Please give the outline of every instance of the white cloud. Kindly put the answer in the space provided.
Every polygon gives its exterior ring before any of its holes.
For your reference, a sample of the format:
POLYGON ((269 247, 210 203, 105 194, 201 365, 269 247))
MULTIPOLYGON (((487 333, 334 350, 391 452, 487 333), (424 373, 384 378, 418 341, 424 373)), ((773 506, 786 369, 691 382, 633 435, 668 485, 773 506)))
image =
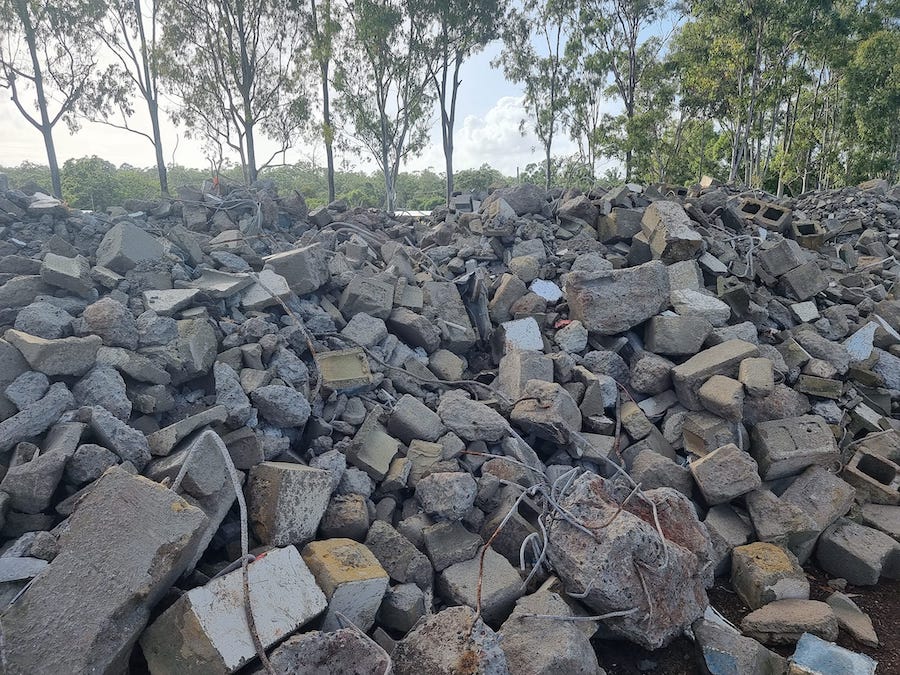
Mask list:
MULTIPOLYGON (((543 160, 543 146, 532 130, 522 96, 502 96, 482 115, 467 115, 457 127, 455 135, 454 166, 456 170, 478 167, 486 163, 508 175, 515 176, 517 168, 523 170, 527 164, 543 160), (520 122, 525 118, 524 135, 520 132, 520 122)), ((432 133, 432 141, 420 157, 409 161, 406 168, 411 171, 428 167, 441 171, 444 165, 443 154, 438 131, 437 139, 432 133)), ((574 152, 576 146, 561 132, 554 142, 552 150, 554 155, 565 155, 574 152)))

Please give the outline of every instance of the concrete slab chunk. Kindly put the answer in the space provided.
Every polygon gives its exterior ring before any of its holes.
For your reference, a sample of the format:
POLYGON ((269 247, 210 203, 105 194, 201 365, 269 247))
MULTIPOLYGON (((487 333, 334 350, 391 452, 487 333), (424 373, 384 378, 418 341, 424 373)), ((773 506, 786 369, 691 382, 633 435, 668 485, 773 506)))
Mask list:
POLYGON ((17 602, 0 614, 2 632, 4 672, 23 675, 44 672, 123 672, 126 668, 131 650, 148 619, 152 609, 187 566, 207 521, 202 512, 160 485, 114 467, 101 477, 78 505, 59 541, 60 553, 17 602))

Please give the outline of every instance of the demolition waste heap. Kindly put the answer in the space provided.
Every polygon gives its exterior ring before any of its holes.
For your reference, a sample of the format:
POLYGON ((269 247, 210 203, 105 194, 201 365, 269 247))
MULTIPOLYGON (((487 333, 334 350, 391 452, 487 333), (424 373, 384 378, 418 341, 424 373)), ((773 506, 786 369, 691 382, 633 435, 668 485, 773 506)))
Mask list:
POLYGON ((677 646, 695 673, 872 673, 898 635, 863 612, 866 593, 896 587, 900 569, 900 188, 881 181, 786 200, 705 179, 695 187, 628 185, 586 193, 521 185, 455 198, 452 205, 419 219, 334 203, 309 212, 302 196, 265 183, 213 193, 184 188, 174 200, 129 202, 104 214, 75 211, 35 189, 0 189, 0 661, 4 673, 166 673, 537 674, 622 672, 605 655, 628 644, 648 662, 677 646), (731 594, 731 610, 714 600, 731 594))

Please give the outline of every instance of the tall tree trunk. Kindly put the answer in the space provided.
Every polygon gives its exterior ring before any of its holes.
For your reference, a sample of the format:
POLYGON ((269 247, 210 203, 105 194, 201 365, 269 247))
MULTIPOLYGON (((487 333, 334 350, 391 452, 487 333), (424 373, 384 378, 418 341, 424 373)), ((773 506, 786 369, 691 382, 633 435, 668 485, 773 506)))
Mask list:
POLYGON ((258 169, 256 163, 256 156, 254 132, 254 126, 252 120, 245 124, 245 140, 247 155, 247 175, 249 184, 256 182, 258 178, 258 169))
POLYGON ((329 65, 327 61, 322 61, 320 65, 322 72, 323 106, 323 119, 324 135, 326 155, 326 166, 328 190, 328 199, 331 204, 335 199, 335 173, 333 147, 334 133, 331 120, 329 82, 328 84, 329 65))
POLYGON ((159 119, 158 103, 155 99, 148 102, 148 109, 151 119, 152 133, 154 141, 154 148, 161 193, 164 196, 169 196, 167 169, 163 152, 159 119))
POLYGON ((324 51, 322 43, 330 38, 331 6, 330 0, 326 0, 325 7, 326 34, 324 36, 319 32, 316 0, 310 0, 310 15, 313 38, 316 44, 318 64, 320 69, 323 101, 323 137, 326 154, 326 175, 328 187, 328 198, 329 204, 335 200, 335 176, 333 146, 334 132, 331 120, 329 79, 330 73, 330 52, 324 51))
POLYGON ((61 176, 52 133, 53 125, 50 119, 47 100, 43 84, 43 75, 39 58, 37 51, 35 30, 30 16, 28 4, 25 0, 18 0, 16 4, 17 12, 22 23, 27 45, 32 63, 34 78, 35 92, 41 120, 38 128, 42 135, 50 169, 53 196, 62 199, 61 176))

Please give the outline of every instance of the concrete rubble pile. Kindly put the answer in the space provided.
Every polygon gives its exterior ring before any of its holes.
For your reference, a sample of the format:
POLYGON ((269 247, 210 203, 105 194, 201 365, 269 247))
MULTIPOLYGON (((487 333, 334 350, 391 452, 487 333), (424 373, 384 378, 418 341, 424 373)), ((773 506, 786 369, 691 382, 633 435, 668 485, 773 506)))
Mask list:
POLYGON ((841 631, 874 648, 879 638, 849 592, 813 601, 804 565, 857 588, 900 577, 900 191, 882 182, 790 200, 705 181, 692 187, 627 185, 586 194, 524 185, 493 190, 479 202, 464 194, 422 221, 336 203, 310 211, 297 192, 280 196, 272 184, 213 193, 184 189, 176 200, 130 202, 105 214, 74 211, 35 190, 0 192, 0 658, 6 673, 121 672, 130 667, 156 673, 600 673, 605 643, 623 639, 652 651, 687 633, 695 644, 699 668, 712 673, 829 672, 822 663, 843 663, 855 673, 875 672, 871 657, 835 645, 841 631), (746 609, 738 628, 722 621, 706 595, 717 578, 735 591, 746 609))

